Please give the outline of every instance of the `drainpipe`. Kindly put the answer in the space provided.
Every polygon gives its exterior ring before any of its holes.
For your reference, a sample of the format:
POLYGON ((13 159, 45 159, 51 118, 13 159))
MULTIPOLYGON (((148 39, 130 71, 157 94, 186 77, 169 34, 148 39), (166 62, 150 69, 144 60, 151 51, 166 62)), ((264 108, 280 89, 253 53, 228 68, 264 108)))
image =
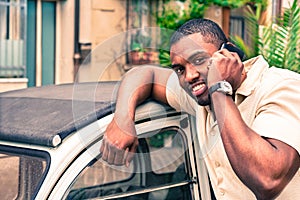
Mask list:
POLYGON ((77 73, 79 69, 81 62, 81 54, 79 40, 79 23, 80 5, 80 0, 75 0, 75 17, 74 24, 75 22, 74 31, 74 58, 73 56, 74 62, 74 82, 76 82, 77 73))
POLYGON ((55 56, 55 84, 59 84, 61 81, 61 66, 60 62, 62 58, 61 56, 62 52, 61 48, 62 48, 61 40, 62 36, 62 30, 61 25, 62 27, 62 20, 61 3, 59 2, 57 2, 56 7, 56 42, 55 47, 56 45, 55 56))
POLYGON ((36 86, 41 86, 42 84, 42 4, 41 0, 37 0, 36 17, 36 86))
MULTIPOLYGON (((127 29, 126 34, 126 39, 128 42, 129 33, 131 33, 129 22, 129 11, 130 7, 129 0, 127 0, 126 3, 126 31, 127 29)), ((129 64, 129 58, 130 60, 129 55, 130 47, 127 41, 126 44, 126 64, 129 64)), ((131 41, 130 42, 131 44, 131 41)))

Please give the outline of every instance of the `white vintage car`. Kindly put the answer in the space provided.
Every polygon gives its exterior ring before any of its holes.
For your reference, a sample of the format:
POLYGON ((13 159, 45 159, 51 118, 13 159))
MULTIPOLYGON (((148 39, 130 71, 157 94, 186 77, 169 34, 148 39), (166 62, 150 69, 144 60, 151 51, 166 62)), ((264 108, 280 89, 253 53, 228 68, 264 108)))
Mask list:
POLYGON ((118 86, 118 82, 100 82, 96 83, 69 84, 25 89, 0 94, 0 193, 1 199, 51 199, 55 200, 62 199, 165 199, 173 200, 178 199, 213 199, 205 167, 198 155, 199 149, 194 127, 194 118, 185 113, 177 112, 171 108, 153 101, 149 101, 138 108, 136 116, 136 127, 139 139, 139 146, 133 161, 129 167, 109 165, 100 158, 99 151, 104 131, 113 116, 114 108, 115 91, 118 86))

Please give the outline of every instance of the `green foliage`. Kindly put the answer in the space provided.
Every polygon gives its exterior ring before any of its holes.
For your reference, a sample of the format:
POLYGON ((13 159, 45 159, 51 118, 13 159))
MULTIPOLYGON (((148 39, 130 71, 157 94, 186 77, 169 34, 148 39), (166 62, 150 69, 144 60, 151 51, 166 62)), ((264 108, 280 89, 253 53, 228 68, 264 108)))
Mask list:
MULTIPOLYGON (((261 40, 259 36, 259 23, 258 23, 261 16, 261 11, 258 11, 255 6, 256 13, 254 10, 250 5, 247 5, 246 10, 245 16, 246 20, 246 33, 247 33, 250 40, 249 42, 251 45, 250 47, 248 43, 247 45, 240 36, 232 35, 230 38, 238 47, 244 51, 245 55, 249 58, 257 56, 260 52, 261 42, 261 40)), ((256 4, 256 6, 261 7, 261 6, 256 4)))
MULTIPOLYGON (((247 46, 242 39, 236 36, 231 38, 245 53, 249 57, 253 57, 259 54, 263 55, 270 65, 291 70, 300 73, 300 8, 297 4, 297 0, 295 0, 290 8, 285 10, 282 16, 280 16, 277 20, 267 27, 262 27, 261 30, 262 31, 259 35, 259 27, 260 10, 257 9, 255 14, 252 9, 248 9, 247 17, 246 18, 248 22, 247 24, 248 28, 247 31, 251 38, 252 48, 247 46)), ((262 5, 257 8, 261 8, 265 5, 262 5)))
MULTIPOLYGON (((207 4, 201 3, 201 1, 197 0, 190 0, 189 3, 188 8, 183 10, 168 8, 166 3, 170 2, 170 0, 165 0, 163 6, 162 12, 157 15, 156 20, 158 26, 165 29, 167 31, 162 31, 161 34, 161 47, 159 51, 160 51, 159 58, 161 66, 165 67, 169 67, 171 65, 169 51, 169 40, 173 32, 173 30, 175 30, 185 23, 187 21, 194 18, 203 18, 205 9, 207 8, 207 4)), ((181 2, 185 2, 186 1, 182 0, 181 2)))
POLYGON ((207 2, 221 7, 238 8, 244 5, 250 1, 248 0, 207 0, 202 2, 207 2))
POLYGON ((256 18, 258 19, 262 11, 265 11, 268 5, 268 0, 251 0, 246 4, 253 6, 251 7, 255 8, 256 12, 256 18))
POLYGON ((174 131, 165 131, 158 134, 157 134, 149 138, 149 142, 150 146, 158 148, 160 148, 164 147, 165 143, 165 138, 167 138, 171 136, 172 137, 176 136, 174 135, 174 131))
MULTIPOLYGON (((207 8, 207 4, 203 3, 200 2, 202 1, 196 0, 189 0, 189 3, 188 8, 183 10, 170 8, 167 3, 171 2, 168 0, 167 1, 163 1, 163 7, 162 12, 157 15, 156 20, 157 18, 157 23, 160 27, 175 30, 185 23, 187 21, 194 18, 202 18, 204 14, 205 9, 207 8)), ((184 1, 186 0, 179 1, 183 3, 186 2, 184 1)))
MULTIPOLYGON (((175 30, 185 23, 187 21, 194 18, 203 18, 205 10, 212 4, 217 5, 223 7, 237 8, 242 6, 249 2, 255 1, 253 0, 225 0, 227 1, 221 0, 188 0, 189 4, 187 9, 183 10, 175 9, 171 9, 167 7, 168 3, 173 0, 163 0, 163 7, 162 12, 158 14, 156 18, 157 20, 157 25, 162 28, 170 30, 175 30)), ((167 31, 161 33, 161 45, 159 57, 160 62, 161 66, 165 67, 169 67, 171 65, 169 51, 169 40, 172 32, 167 31)), ((181 2, 185 2, 185 0, 181 0, 181 2)), ((264 2, 267 0, 259 0, 264 2)))
POLYGON ((169 67, 171 66, 170 55, 169 51, 168 50, 160 49, 159 52, 159 57, 160 65, 163 67, 169 67))
POLYGON ((300 73, 300 8, 297 4, 297 0, 294 1, 290 9, 285 10, 283 15, 274 23, 270 26, 263 29, 262 36, 263 47, 260 50, 262 55, 264 56, 271 66, 289 69, 300 73))
POLYGON ((135 35, 132 35, 131 46, 131 50, 135 51, 139 51, 141 52, 145 51, 145 48, 149 47, 151 44, 151 39, 152 41, 151 37, 148 36, 142 33, 139 29, 135 35))

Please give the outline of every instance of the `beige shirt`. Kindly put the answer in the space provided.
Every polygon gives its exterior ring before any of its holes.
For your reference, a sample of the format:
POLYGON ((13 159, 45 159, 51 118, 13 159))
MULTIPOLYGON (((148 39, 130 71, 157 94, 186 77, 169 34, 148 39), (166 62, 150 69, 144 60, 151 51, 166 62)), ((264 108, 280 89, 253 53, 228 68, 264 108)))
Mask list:
MULTIPOLYGON (((290 71, 272 67, 270 68, 262 56, 257 57, 249 60, 244 63, 247 73, 247 77, 240 87, 236 92, 235 102, 246 124, 259 134, 265 137, 277 139, 293 147, 300 153, 300 75, 290 71)), ((205 161, 211 181, 217 199, 246 199, 255 199, 254 195, 240 180, 236 175, 231 166, 226 154, 220 135, 217 122, 213 121, 208 108, 200 106, 180 87, 177 76, 174 72, 170 77, 167 86, 167 98, 170 105, 178 110, 182 110, 196 116, 199 142, 201 150, 201 159, 205 159, 205 161)), ((295 176, 278 197, 277 199, 291 200, 300 199, 300 168, 295 176)))

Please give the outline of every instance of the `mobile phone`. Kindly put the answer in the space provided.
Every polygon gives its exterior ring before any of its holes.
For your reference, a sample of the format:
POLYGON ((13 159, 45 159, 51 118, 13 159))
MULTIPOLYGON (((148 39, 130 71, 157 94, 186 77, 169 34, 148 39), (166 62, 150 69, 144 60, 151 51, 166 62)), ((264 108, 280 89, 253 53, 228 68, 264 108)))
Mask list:
POLYGON ((240 49, 232 45, 225 43, 224 42, 221 46, 220 50, 224 48, 228 50, 228 51, 235 52, 237 53, 242 61, 245 59, 245 55, 243 51, 240 49))

